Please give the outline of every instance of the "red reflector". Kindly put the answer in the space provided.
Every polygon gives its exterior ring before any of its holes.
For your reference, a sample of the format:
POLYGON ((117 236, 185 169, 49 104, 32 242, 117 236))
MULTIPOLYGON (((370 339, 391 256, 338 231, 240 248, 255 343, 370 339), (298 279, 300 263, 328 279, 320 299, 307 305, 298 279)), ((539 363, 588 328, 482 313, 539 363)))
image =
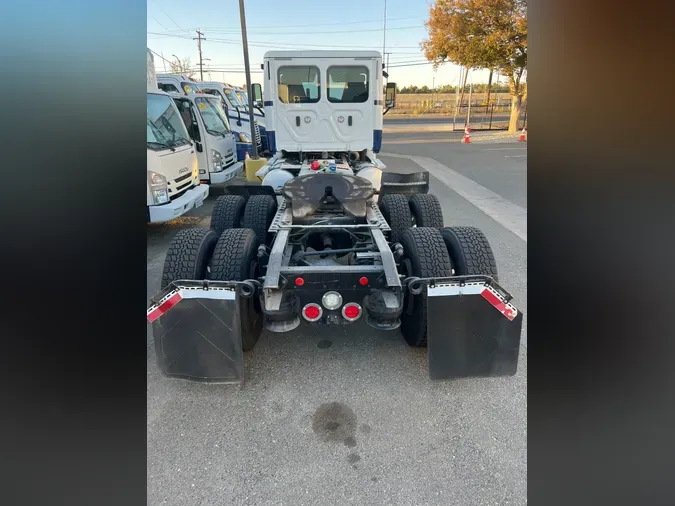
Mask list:
POLYGON ((148 321, 152 323, 160 317, 179 302, 183 299, 180 293, 181 292, 177 292, 163 302, 155 308, 150 310, 147 314, 148 321))
POLYGON ((359 279, 359 283, 363 286, 366 286, 368 283, 369 282, 367 277, 362 277, 359 279))
POLYGON ((342 312, 345 319, 352 321, 357 319, 361 313, 361 307, 357 304, 352 303, 344 306, 342 312))
POLYGON ((506 304, 497 297, 491 290, 486 288, 481 293, 482 297, 488 301, 508 319, 512 321, 515 319, 515 315, 509 304, 506 304))
POLYGON ((316 305, 309 305, 304 308, 304 314, 307 319, 312 320, 318 319, 321 313, 321 309, 316 305))
POLYGON ((295 285, 299 287, 304 285, 304 279, 300 277, 299 277, 295 279, 295 285))

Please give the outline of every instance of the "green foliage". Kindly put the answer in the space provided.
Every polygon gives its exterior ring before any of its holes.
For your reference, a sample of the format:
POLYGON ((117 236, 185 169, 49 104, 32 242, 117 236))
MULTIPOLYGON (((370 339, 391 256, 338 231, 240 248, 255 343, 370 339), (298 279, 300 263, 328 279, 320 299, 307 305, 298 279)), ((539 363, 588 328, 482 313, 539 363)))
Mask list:
POLYGON ((448 61, 470 68, 480 68, 493 70, 509 77, 510 92, 514 96, 522 97, 526 91, 522 81, 527 65, 527 0, 437 0, 430 8, 430 18, 426 23, 429 37, 422 44, 426 58, 437 66, 448 61))

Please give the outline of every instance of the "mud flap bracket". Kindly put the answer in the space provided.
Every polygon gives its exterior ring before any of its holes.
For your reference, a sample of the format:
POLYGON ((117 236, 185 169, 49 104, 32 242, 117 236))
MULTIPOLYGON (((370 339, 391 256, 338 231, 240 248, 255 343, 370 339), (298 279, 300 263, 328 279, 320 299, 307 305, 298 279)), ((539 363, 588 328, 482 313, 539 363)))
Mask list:
POLYGON ((511 296, 488 276, 467 279, 449 278, 441 280, 426 280, 428 297, 427 326, 428 363, 430 377, 437 380, 473 377, 511 376, 516 374, 519 354, 523 314, 510 303, 511 296))

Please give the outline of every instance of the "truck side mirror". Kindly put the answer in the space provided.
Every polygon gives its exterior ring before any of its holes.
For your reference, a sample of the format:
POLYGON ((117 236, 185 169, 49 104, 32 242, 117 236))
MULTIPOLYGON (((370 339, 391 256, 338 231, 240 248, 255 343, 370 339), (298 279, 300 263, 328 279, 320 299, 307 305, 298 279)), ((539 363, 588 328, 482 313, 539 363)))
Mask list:
POLYGON ((253 102, 259 104, 259 108, 263 106, 263 99, 262 88, 260 84, 258 83, 254 83, 250 86, 252 87, 253 102))
POLYGON ((386 84, 385 102, 386 108, 394 108, 396 99, 396 83, 390 83, 392 82, 386 84))

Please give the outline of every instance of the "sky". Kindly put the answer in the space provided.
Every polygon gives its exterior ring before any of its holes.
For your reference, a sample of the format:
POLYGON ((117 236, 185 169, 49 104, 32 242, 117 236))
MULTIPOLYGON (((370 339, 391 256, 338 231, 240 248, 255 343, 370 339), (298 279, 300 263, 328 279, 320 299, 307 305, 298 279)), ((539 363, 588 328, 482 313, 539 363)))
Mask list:
MULTIPOLYGON (((448 84, 457 85, 460 67, 449 63, 442 64, 435 72, 431 64, 419 64, 427 62, 419 46, 427 34, 424 24, 429 12, 429 0, 386 0, 386 35, 384 28, 385 0, 335 0, 328 2, 317 0, 245 0, 249 56, 252 74, 252 81, 262 83, 260 68, 265 52, 270 50, 333 49, 365 49, 382 51, 385 43, 385 53, 389 53, 389 82, 396 82, 399 87, 412 85, 433 87, 448 84)), ((192 65, 197 68, 199 59, 197 47, 197 28, 203 33, 202 50, 204 61, 204 80, 210 79, 241 86, 245 83, 244 62, 238 0, 203 0, 187 3, 176 0, 147 0, 148 48, 162 56, 154 55, 157 72, 171 71, 167 60, 189 57, 192 65)), ((475 83, 487 83, 489 72, 473 70, 468 78, 475 83)))

